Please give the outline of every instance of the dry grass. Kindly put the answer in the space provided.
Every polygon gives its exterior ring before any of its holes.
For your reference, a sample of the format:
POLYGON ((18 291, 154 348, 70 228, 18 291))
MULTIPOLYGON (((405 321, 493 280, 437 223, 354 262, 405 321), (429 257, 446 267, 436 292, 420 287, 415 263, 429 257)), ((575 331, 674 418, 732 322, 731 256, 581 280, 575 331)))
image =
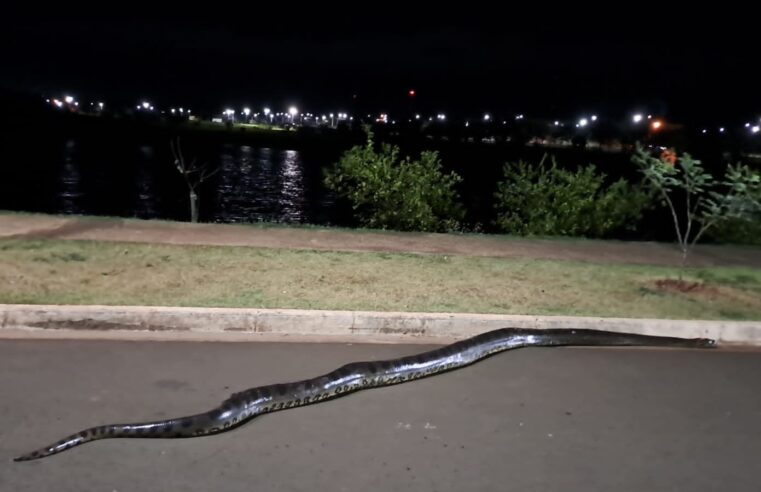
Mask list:
POLYGON ((677 270, 670 268, 557 261, 434 255, 324 252, 254 248, 153 245, 78 241, 36 240, 0 240, 0 303, 208 306, 444 312, 460 312, 708 319, 761 319, 761 271, 745 268, 706 268, 689 271, 691 279, 716 287, 695 293, 663 291, 656 286, 656 280, 677 275, 677 270))

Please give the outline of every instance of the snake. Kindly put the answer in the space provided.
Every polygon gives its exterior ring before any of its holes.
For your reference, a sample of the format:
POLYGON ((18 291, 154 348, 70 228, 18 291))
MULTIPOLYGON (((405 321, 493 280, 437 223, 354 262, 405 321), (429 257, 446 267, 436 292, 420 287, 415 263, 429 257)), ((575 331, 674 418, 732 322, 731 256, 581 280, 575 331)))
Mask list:
POLYGON ((54 455, 95 440, 114 438, 189 438, 217 434, 234 429, 260 415, 301 406, 313 404, 343 396, 360 390, 400 384, 467 366, 499 352, 523 347, 544 346, 647 346, 693 348, 711 348, 716 346, 716 340, 704 338, 683 338, 625 333, 586 329, 544 329, 500 328, 423 353, 389 360, 355 362, 344 365, 324 375, 295 382, 259 386, 235 393, 211 410, 199 414, 150 422, 104 425, 88 428, 47 446, 17 457, 13 461, 30 461, 54 455))

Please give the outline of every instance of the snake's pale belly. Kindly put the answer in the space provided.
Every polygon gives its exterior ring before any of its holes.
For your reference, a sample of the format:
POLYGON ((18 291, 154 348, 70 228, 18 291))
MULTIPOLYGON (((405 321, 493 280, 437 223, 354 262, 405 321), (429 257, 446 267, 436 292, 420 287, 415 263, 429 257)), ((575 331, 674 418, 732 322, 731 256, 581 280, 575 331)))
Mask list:
POLYGON ((417 355, 382 361, 350 363, 322 376, 295 382, 256 387, 232 395, 217 407, 207 412, 190 416, 150 422, 126 424, 110 424, 88 428, 50 445, 19 457, 14 461, 28 461, 52 455, 91 441, 108 438, 186 438, 214 434, 230 430, 262 414, 315 403, 345 395, 358 390, 402 383, 466 366, 498 352, 516 348, 531 346, 650 346, 700 348, 715 347, 715 341, 710 339, 690 339, 652 336, 591 330, 567 330, 563 329, 541 330, 505 328, 489 332, 434 350, 417 355))

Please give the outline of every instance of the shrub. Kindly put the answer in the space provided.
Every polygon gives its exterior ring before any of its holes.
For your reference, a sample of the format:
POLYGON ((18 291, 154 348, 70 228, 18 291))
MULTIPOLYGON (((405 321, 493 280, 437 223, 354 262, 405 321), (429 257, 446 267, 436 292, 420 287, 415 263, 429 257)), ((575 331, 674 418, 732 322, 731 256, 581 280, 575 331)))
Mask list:
POLYGON ((444 174, 437 152, 423 151, 419 160, 412 160, 408 157, 400 158, 400 149, 396 146, 384 144, 376 152, 372 133, 368 131, 367 143, 363 146, 356 146, 346 152, 335 166, 327 172, 325 180, 326 186, 352 202, 352 206, 364 226, 400 230, 445 231, 457 228, 464 214, 462 206, 458 203, 454 187, 461 179, 456 173, 444 174))
POLYGON ((650 195, 620 179, 608 187, 604 186, 605 175, 597 172, 592 164, 574 172, 558 168, 553 157, 550 168, 545 165, 546 155, 537 166, 523 162, 508 163, 503 167, 504 180, 498 183, 498 189, 495 195, 495 207, 498 213, 496 222, 499 228, 505 232, 523 235, 552 235, 604 237, 615 231, 631 227, 640 217, 643 210, 650 202, 650 195))

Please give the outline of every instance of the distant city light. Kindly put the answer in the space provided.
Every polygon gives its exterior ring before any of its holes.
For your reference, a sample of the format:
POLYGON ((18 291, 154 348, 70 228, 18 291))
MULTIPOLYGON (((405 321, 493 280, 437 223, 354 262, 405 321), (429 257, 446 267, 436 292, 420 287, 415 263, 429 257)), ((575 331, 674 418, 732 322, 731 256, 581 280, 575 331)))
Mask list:
POLYGON ((419 120, 421 116, 419 115, 421 114, 415 114, 415 119, 418 120, 419 120))
POLYGON ((104 103, 102 102, 98 102, 98 105, 101 110, 104 108, 104 103))
POLYGON ((414 89, 410 89, 408 92, 408 94, 410 97, 414 97, 416 95, 416 91, 414 89))
POLYGON ((517 114, 515 118, 516 120, 520 120, 524 119, 524 115, 522 114, 517 114))
POLYGON ((592 115, 591 118, 592 121, 597 121, 597 115, 592 115))
POLYGON ((641 123, 644 118, 645 117, 641 114, 635 114, 634 116, 633 114, 632 121, 635 123, 641 123))
POLYGON ((295 106, 291 106, 288 111, 291 116, 293 117, 297 115, 298 114, 298 110, 295 106))
POLYGON ((170 110, 173 115, 176 111, 175 108, 171 108, 170 110))
POLYGON ((587 126, 589 122, 587 118, 583 118, 579 120, 578 125, 579 127, 583 127, 587 126))
POLYGON ((144 109, 149 109, 151 105, 150 104, 150 103, 145 101, 141 104, 144 109))
POLYGON ((650 119, 652 119, 652 115, 648 114, 647 117, 648 121, 650 119))
POLYGON ((53 99, 53 104, 59 108, 63 106, 63 102, 57 99, 53 99))
POLYGON ((701 133, 704 134, 708 133, 707 132, 707 129, 703 129, 701 133))
MULTIPOLYGON (((247 107, 246 106, 243 110, 243 114, 247 116, 249 116, 251 113, 251 109, 247 107)), ((182 107, 181 110, 182 112, 182 107)))
POLYGON ((437 119, 442 121, 446 119, 446 115, 444 113, 440 113, 438 114, 437 115, 437 119))
POLYGON ((759 133, 761 130, 761 126, 757 125, 751 127, 751 132, 754 134, 759 133))
POLYGON ((555 122, 554 120, 554 125, 556 126, 560 126, 560 121, 556 120, 555 122))
POLYGON ((73 103, 74 99, 72 96, 67 95, 66 97, 65 95, 64 101, 68 104, 69 104, 73 103))
POLYGON ((744 128, 749 128, 751 126, 749 122, 746 122, 744 126, 746 127, 744 128))
POLYGON ((663 125, 663 122, 660 120, 653 120, 651 124, 651 128, 653 131, 657 131, 661 129, 663 125))
POLYGON ((263 112, 265 116, 269 115, 271 112, 270 108, 265 107, 264 109, 263 107, 263 112))
POLYGON ((484 121, 488 121, 492 118, 491 117, 488 113, 486 115, 485 113, 483 117, 484 121))
POLYGON ((720 127, 719 130, 720 133, 724 133, 725 132, 725 128, 724 127, 720 127))

